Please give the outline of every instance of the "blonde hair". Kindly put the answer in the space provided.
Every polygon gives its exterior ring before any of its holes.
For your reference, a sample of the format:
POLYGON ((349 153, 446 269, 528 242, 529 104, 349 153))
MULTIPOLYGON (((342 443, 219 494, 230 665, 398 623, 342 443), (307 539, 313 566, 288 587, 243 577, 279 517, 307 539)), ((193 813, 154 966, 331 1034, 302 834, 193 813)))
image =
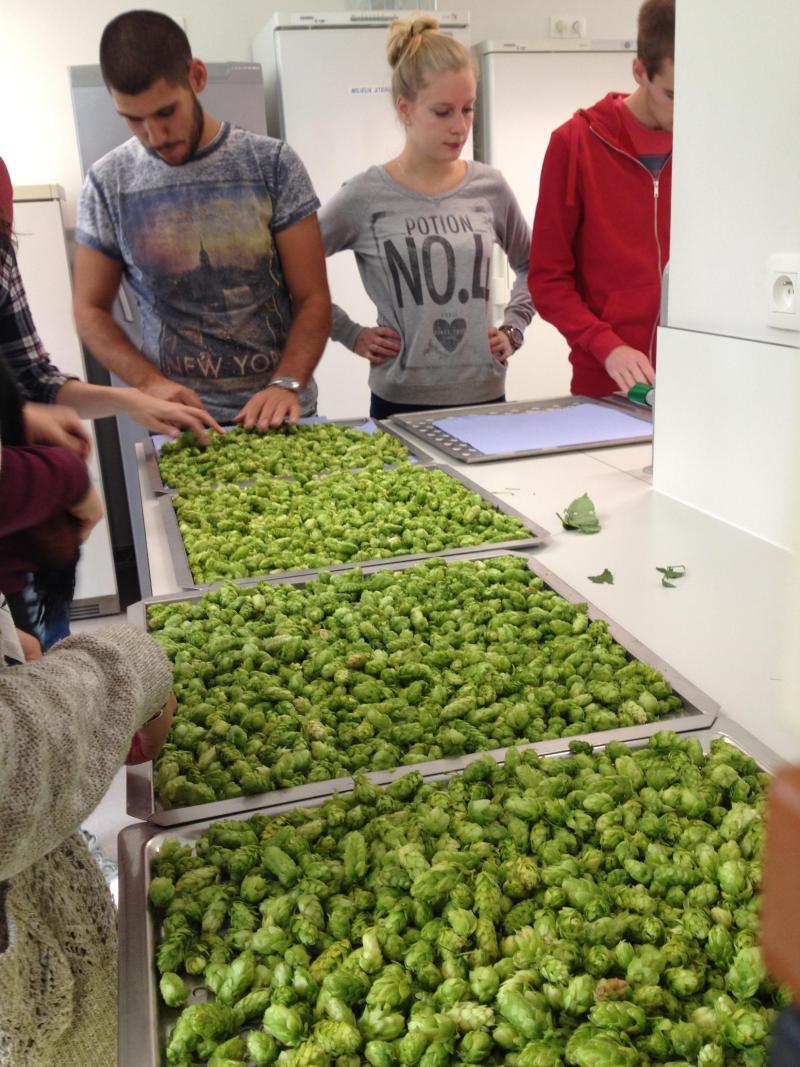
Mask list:
POLYGON ((443 73, 456 73, 467 68, 471 69, 477 79, 478 74, 477 65, 470 51, 462 44, 446 33, 440 30, 438 20, 431 15, 420 15, 409 21, 397 20, 390 25, 387 47, 388 61, 393 70, 392 81, 392 93, 395 104, 400 96, 413 103, 419 92, 428 86, 433 78, 443 73))

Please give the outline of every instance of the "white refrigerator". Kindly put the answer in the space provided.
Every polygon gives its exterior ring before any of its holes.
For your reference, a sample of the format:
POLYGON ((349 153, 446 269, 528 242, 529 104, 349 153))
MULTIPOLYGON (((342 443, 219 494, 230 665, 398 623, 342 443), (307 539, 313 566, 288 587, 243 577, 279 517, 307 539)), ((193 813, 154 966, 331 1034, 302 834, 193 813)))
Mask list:
MULTIPOLYGON (((399 11, 360 11, 311 14, 276 14, 253 42, 253 59, 262 66, 267 97, 269 129, 274 132, 273 113, 278 123, 277 134, 294 148, 306 166, 318 196, 324 204, 347 179, 375 164, 384 163, 399 153, 404 138, 393 108, 390 87, 391 71, 385 55, 389 24, 398 18, 412 18, 414 13, 399 11)), ((365 416, 369 408, 368 363, 337 343, 330 340, 315 374, 319 387, 319 413, 332 419, 365 416)), ((328 275, 333 301, 345 309, 351 318, 367 326, 376 323, 376 309, 365 293, 351 252, 340 253, 327 261, 328 275)), ((442 29, 469 46, 468 16, 450 12, 436 11, 442 29)), ((469 140, 462 155, 471 159, 473 145, 469 140)))
MULTIPOLYGON (((485 41, 476 46, 481 72, 475 130, 475 156, 501 170, 515 193, 526 218, 532 224, 536 206, 541 168, 551 132, 580 108, 591 106, 610 91, 630 92, 635 87, 631 69, 637 46, 634 40, 593 41, 485 41)), ((511 400, 536 399, 569 394, 571 367, 568 361, 568 346, 557 330, 537 317, 526 332, 525 343, 510 361, 506 393, 511 400)), ((499 320, 510 289, 507 262, 497 246, 493 275, 494 320, 499 320)))

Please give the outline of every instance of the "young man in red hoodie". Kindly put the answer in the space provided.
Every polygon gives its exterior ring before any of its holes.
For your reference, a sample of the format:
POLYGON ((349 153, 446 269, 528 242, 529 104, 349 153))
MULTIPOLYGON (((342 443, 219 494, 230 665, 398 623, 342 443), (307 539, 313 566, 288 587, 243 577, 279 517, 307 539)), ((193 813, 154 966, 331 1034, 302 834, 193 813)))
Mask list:
POLYGON ((656 330, 659 318, 663 272, 669 257, 675 0, 646 0, 639 12, 637 55, 632 68, 637 87, 631 95, 613 92, 591 108, 579 111, 552 135, 542 168, 539 197, 534 221, 528 281, 534 304, 542 318, 554 324, 571 346, 570 359, 573 366, 571 393, 596 397, 630 389, 636 383, 654 381, 656 330))

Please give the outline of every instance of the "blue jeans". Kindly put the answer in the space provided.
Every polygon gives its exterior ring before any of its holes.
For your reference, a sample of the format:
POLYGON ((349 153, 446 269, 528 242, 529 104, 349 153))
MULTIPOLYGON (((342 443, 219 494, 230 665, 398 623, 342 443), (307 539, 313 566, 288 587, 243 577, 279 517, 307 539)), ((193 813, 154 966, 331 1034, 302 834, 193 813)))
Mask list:
POLYGON ((70 634, 70 609, 74 591, 75 571, 74 567, 63 571, 49 571, 30 576, 23 593, 23 598, 29 614, 32 626, 32 631, 39 641, 43 652, 70 634))

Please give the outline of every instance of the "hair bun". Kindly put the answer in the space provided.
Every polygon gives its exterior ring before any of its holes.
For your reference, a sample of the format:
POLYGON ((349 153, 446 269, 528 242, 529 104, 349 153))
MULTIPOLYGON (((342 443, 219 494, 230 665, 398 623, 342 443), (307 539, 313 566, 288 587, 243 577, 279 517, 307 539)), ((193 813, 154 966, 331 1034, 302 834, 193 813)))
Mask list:
POLYGON ((412 57, 419 48, 425 33, 439 30, 439 24, 438 19, 431 15, 421 15, 409 21, 397 19, 391 25, 389 31, 389 39, 387 45, 387 55, 390 66, 394 69, 403 61, 412 57))

